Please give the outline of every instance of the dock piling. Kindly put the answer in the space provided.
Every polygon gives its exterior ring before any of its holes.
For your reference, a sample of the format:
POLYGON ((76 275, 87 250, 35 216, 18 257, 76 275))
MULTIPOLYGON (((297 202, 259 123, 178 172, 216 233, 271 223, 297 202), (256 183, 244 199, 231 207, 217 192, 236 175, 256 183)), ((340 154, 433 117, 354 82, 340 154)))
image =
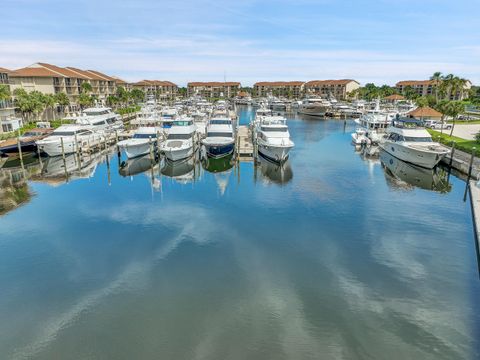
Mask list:
POLYGON ((17 139, 17 144, 19 156, 22 170, 24 171, 25 170, 24 166, 23 157, 21 146, 20 136, 18 134, 17 139))

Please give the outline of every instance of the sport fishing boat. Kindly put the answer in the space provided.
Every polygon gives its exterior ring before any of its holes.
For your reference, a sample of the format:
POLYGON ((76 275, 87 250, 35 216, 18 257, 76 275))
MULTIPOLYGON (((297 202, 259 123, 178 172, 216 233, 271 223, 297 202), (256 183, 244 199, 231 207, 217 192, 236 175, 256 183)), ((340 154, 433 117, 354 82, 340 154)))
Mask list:
POLYGON ((132 138, 120 141, 118 145, 120 149, 124 150, 128 158, 133 158, 148 154, 150 151, 151 147, 153 147, 153 152, 157 147, 157 141, 160 141, 157 137, 160 133, 161 128, 151 127, 139 127, 135 132, 132 138))
POLYGON ((51 134, 53 131, 53 129, 47 128, 35 128, 24 133, 19 139, 15 138, 11 139, 5 141, 0 144, 0 156, 16 156, 19 152, 18 148, 19 142, 22 153, 35 152, 37 151, 37 146, 35 142, 44 138, 51 134))
POLYGON ((205 148, 207 156, 217 158, 227 156, 233 153, 235 142, 235 133, 231 118, 213 118, 208 123, 206 131, 206 138, 202 140, 202 144, 205 148))
POLYGON ((40 150, 50 156, 55 156, 62 155, 62 151, 66 154, 74 153, 78 150, 85 146, 95 145, 103 141, 105 136, 103 132, 96 131, 93 127, 82 125, 83 126, 75 125, 63 125, 56 129, 50 135, 43 139, 36 141, 36 144, 40 150), (62 147, 62 139, 63 141, 63 150, 62 147))
POLYGON ((191 157, 193 154, 194 137, 196 130, 196 126, 195 126, 192 118, 183 117, 174 120, 171 128, 168 129, 166 140, 162 144, 160 149, 167 159, 171 161, 176 161, 185 159, 191 157))
POLYGON ((290 137, 286 118, 282 116, 269 116, 260 119, 256 125, 256 136, 258 147, 258 151, 261 155, 270 160, 281 163, 287 160, 289 155, 290 150, 294 147, 294 144, 290 137))
POLYGON ((378 144, 383 150, 401 160, 424 168, 431 169, 435 167, 451 150, 438 143, 433 141, 431 136, 426 130, 421 121, 415 119, 403 118, 398 118, 393 121, 391 126, 387 127, 387 134, 389 135, 378 144))

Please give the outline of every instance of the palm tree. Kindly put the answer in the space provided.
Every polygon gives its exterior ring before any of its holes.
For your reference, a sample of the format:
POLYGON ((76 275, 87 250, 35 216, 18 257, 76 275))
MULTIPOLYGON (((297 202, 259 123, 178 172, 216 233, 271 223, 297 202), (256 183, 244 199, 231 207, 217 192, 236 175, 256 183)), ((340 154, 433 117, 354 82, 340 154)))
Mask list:
POLYGON ((450 136, 452 136, 456 122, 458 115, 462 113, 464 110, 464 105, 459 101, 450 101, 448 107, 447 105, 448 115, 453 117, 453 121, 452 130, 451 128, 450 136))
POLYGON ((107 105, 113 108, 119 101, 119 100, 116 96, 112 95, 109 95, 106 100, 107 105))
POLYGON ((88 82, 82 82, 81 86, 82 92, 89 93, 90 93, 94 90, 93 89, 92 85, 88 82))
POLYGON ((8 86, 3 84, 0 84, 0 101, 3 101, 8 100, 11 98, 11 94, 10 90, 8 86))
POLYGON ((63 117, 65 114, 65 108, 70 105, 70 101, 66 93, 62 92, 55 94, 57 104, 61 107, 62 115, 63 117))
POLYGON ((430 78, 434 83, 435 98, 438 103, 439 100, 438 93, 439 87, 442 81, 443 77, 441 72, 435 72, 430 78))
POLYGON ((128 93, 124 87, 119 86, 116 91, 116 96, 123 107, 125 106, 128 101, 128 93))
POLYGON ((54 121, 55 119, 55 112, 56 98, 54 95, 50 94, 47 94, 43 96, 43 101, 45 108, 50 109, 51 109, 53 118, 54 121))
POLYGON ((94 99, 89 95, 83 92, 79 95, 78 102, 83 110, 86 107, 93 105, 93 103, 94 99))

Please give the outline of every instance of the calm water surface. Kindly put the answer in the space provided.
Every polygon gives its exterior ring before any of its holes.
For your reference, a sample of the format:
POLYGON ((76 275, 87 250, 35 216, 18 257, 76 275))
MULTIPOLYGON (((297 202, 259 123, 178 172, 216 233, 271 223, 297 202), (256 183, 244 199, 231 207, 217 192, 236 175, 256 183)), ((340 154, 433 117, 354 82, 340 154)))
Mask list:
MULTIPOLYGON (((40 176, 38 166, 27 167, 32 178, 24 183, 13 170, 2 170, 0 233, 0 359, 479 359, 480 287, 469 200, 463 202, 465 183, 452 175, 447 185, 445 172, 426 173, 384 156, 388 169, 384 169, 379 160, 365 160, 349 145, 354 123, 335 120, 292 119, 289 124, 296 147, 284 169, 263 161, 256 169, 251 163, 242 163, 238 169, 221 162, 198 165, 186 163, 179 167, 150 169, 150 159, 138 160, 119 170, 116 157, 94 159, 79 172, 74 158, 67 159, 69 169, 74 170, 65 184, 61 161, 48 160, 40 176)), ((249 109, 241 109, 242 124, 248 121, 249 109)))

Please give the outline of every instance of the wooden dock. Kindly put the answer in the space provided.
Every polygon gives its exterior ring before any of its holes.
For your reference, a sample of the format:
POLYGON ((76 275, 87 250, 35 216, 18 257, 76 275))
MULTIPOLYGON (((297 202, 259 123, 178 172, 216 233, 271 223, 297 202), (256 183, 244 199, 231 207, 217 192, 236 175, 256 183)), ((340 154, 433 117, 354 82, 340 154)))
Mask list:
POLYGON ((252 141, 252 133, 250 127, 243 125, 238 127, 237 133, 236 150, 237 157, 241 161, 254 161, 254 145, 252 141))

